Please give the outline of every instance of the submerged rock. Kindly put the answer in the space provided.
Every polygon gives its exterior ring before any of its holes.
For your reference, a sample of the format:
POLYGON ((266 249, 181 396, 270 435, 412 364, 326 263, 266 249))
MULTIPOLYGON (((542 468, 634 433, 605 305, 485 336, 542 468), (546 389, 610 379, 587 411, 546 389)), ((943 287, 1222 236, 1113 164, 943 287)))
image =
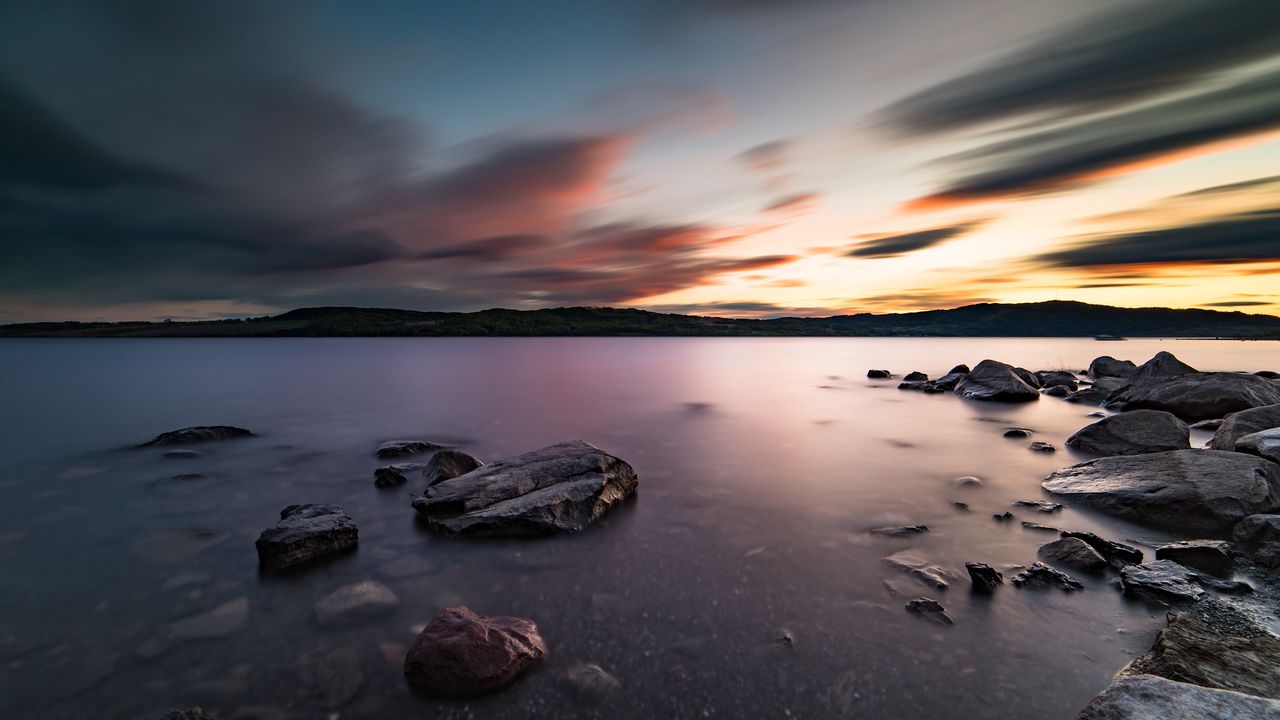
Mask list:
POLYGON ((523 618, 478 616, 465 606, 441 609, 420 633, 406 654, 403 672, 410 685, 419 691, 446 697, 470 697, 490 693, 508 684, 547 655, 548 649, 534 622, 523 618))
POLYGON ((1113 357, 1104 355, 1096 358, 1091 362, 1086 372, 1090 378, 1127 378, 1137 371, 1137 366, 1130 360, 1119 360, 1113 357))
POLYGON ((458 477, 481 467, 484 463, 470 454, 460 451, 446 448, 435 453, 428 462, 422 472, 428 487, 458 477))
POLYGON ((887 379, 891 377, 890 371, 881 369, 873 369, 867 371, 866 376, 870 379, 887 379))
POLYGON ((262 532, 255 544, 261 565, 271 570, 280 570, 302 565, 322 558, 355 548, 358 542, 358 528, 352 519, 337 505, 306 504, 287 506, 280 514, 281 519, 276 525, 262 532))
POLYGON ((1260 566, 1268 568, 1280 568, 1280 514, 1255 514, 1241 520, 1233 529, 1232 538, 1236 546, 1248 557, 1260 566))
POLYGON ((1104 456, 1141 454, 1190 448, 1189 427, 1171 413, 1154 410, 1134 410, 1109 416, 1079 430, 1066 441, 1067 446, 1086 452, 1104 456))
POLYGON ((1243 410, 1226 416, 1208 445, 1215 449, 1231 451, 1236 450, 1236 442, 1244 436, 1268 429, 1280 427, 1280 403, 1243 410))
POLYGON ((445 445, 423 440, 402 440, 400 441, 390 441, 382 443, 376 451, 376 456, 380 459, 393 459, 410 456, 443 449, 445 445))
POLYGON ((1036 562, 1030 567, 1020 572, 1013 577, 1012 582, 1016 587, 1037 588, 1048 588, 1055 587, 1067 592, 1083 589, 1083 585, 1068 575, 1041 562, 1036 562))
POLYGON ((1157 636, 1150 651, 1136 659, 1122 671, 1122 675, 1146 674, 1205 687, 1240 692, 1280 700, 1280 640, 1255 625, 1238 632, 1239 623, 1253 624, 1243 617, 1233 618, 1234 622, 1223 622, 1216 618, 1203 619, 1191 611, 1173 614, 1167 625, 1157 636))
POLYGON ((298 698, 298 703, 307 706, 315 706, 327 710, 333 710, 349 704, 359 693, 366 681, 358 653, 354 648, 346 647, 306 653, 299 657, 295 667, 296 674, 294 691, 298 698))
POLYGON ((1185 566, 1222 577, 1228 576, 1234 571, 1234 561, 1232 556, 1230 543, 1219 540, 1186 540, 1163 545, 1157 548, 1155 555, 1157 559, 1170 560, 1185 566))
POLYGON ((399 600, 393 591, 384 584, 370 579, 343 586, 320 599, 315 606, 316 618, 320 625, 329 626, 352 625, 393 612, 399 607, 399 600))
POLYGON ((393 466, 388 466, 375 469, 374 476, 375 476, 374 483, 376 487, 383 488, 392 487, 405 484, 408 480, 400 469, 393 466))
POLYGON ((1159 453, 1101 458, 1051 473, 1042 484, 1043 489, 1108 513, 1157 527, 1213 535, 1225 535, 1238 520, 1252 514, 1270 511, 1280 505, 1280 467, 1263 459, 1241 454, 1210 450, 1179 450, 1159 453))
POLYGON ((1280 714, 1280 702, 1247 694, 1208 688, 1149 675, 1131 675, 1117 679, 1085 707, 1076 720, 1227 720, 1275 720, 1280 714))
POLYGON ((1042 394, 1053 397, 1065 398, 1072 394, 1075 391, 1064 385, 1056 385, 1047 387, 1042 390, 1042 394))
POLYGON ((1167 411, 1188 422, 1224 417, 1230 413, 1280 403, 1280 384, 1256 376, 1231 373, 1193 373, 1167 377, 1155 377, 1131 383, 1112 394, 1107 400, 1107 407, 1126 410, 1147 409, 1167 411))
POLYGON ((1003 575, 986 563, 966 562, 965 567, 969 574, 974 592, 992 593, 999 585, 1003 584, 1003 575))
POLYGON ((621 690, 621 683, 599 665, 592 663, 580 663, 565 670, 558 678, 560 684, 568 690, 580 702, 598 703, 609 699, 621 690))
POLYGON ((1077 538, 1087 543, 1101 554, 1112 565, 1117 567, 1127 564, 1141 563, 1144 557, 1142 551, 1129 545, 1104 539, 1094 533, 1077 531, 1062 531, 1061 536, 1065 538, 1077 538))
POLYGON ((1000 522, 1007 522, 1015 520, 1017 518, 1010 512, 1006 511, 999 514, 993 514, 993 519, 994 519, 1000 522))
POLYGON ((1103 573, 1109 566, 1107 560, 1093 547, 1079 538, 1066 537, 1053 541, 1042 546, 1038 550, 1038 556, 1051 563, 1095 574, 1103 573))
POLYGON ((139 448, 201 443, 254 436, 255 434, 246 429, 233 426, 194 426, 160 434, 151 440, 139 445, 139 448))
POLYGON ((471 535, 528 535, 580 531, 634 492, 638 482, 634 470, 626 462, 582 441, 564 442, 483 466, 471 472, 428 487, 422 497, 413 502, 414 509, 426 519, 431 528, 451 533, 471 535))
POLYGON ((1062 504, 1041 500, 1018 500, 1013 503, 1014 506, 1033 508, 1038 512, 1049 514, 1054 513, 1062 509, 1062 504))
POLYGON ((1034 452, 1051 453, 1056 452, 1056 447, 1050 443, 1042 441, 1034 441, 1028 445, 1028 449, 1034 452))
POLYGON ((1060 532, 1057 528, 1023 520, 1020 525, 1025 529, 1049 532, 1060 532))
POLYGON ((906 537, 924 533, 929 531, 928 527, 924 525, 912 525, 908 526, 884 527, 871 529, 868 533, 894 537, 906 537))
POLYGON ((1205 591, 1196 583, 1197 575, 1186 568, 1170 560, 1158 560, 1147 564, 1124 566, 1120 571, 1123 590, 1128 595, 1150 598, 1161 601, 1197 601, 1205 595, 1205 591))
POLYGON ((905 608, 909 611, 940 625, 953 625, 954 621, 946 613, 942 605, 935 600, 928 598, 916 598, 906 603, 905 608))
POLYGON ((946 590, 949 586, 949 580, 954 579, 953 575, 948 570, 932 564, 910 551, 902 551, 881 559, 882 564, 903 572, 917 580, 938 590, 946 590))
POLYGON ((968 399, 1001 402, 1025 402, 1039 400, 1039 394, 1037 390, 1022 379, 1012 366, 988 359, 981 362, 956 385, 955 392, 959 395, 968 399))
POLYGON ((226 602, 206 612, 170 623, 169 629, 173 636, 180 640, 214 639, 227 636, 242 629, 247 625, 249 613, 249 604, 247 598, 241 597, 226 602))
POLYGON ((196 450, 184 449, 172 449, 164 452, 161 457, 168 459, 196 459, 204 456, 204 453, 196 450))

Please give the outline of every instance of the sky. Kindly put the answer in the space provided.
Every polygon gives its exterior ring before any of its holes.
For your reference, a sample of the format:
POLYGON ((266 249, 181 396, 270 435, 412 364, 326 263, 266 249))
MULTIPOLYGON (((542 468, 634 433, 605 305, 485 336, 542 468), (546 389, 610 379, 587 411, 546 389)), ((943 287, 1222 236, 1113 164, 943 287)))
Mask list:
POLYGON ((92 0, 0 0, 0 322, 242 318, 322 305, 458 310, 603 305, 740 317, 915 311, 984 302, 1070 300, 1134 307, 1195 307, 1280 314, 1280 2, 1269 0, 481 0, 473 2, 92 0))

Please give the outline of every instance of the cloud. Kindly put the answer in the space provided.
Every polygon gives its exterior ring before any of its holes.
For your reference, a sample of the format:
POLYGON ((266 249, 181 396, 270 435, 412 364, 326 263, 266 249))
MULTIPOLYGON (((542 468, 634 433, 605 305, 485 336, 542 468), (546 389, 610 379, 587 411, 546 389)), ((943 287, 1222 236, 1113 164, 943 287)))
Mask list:
POLYGON ((767 213, 789 213, 800 214, 810 212, 816 208, 823 194, 819 192, 801 192, 787 195, 776 199, 762 210, 767 213))
POLYGON ((750 148, 735 156, 735 160, 748 169, 759 173, 774 173, 783 169, 788 161, 792 146, 791 141, 780 139, 759 144, 750 148))
POLYGON ((1243 307, 1268 306, 1276 303, 1265 301, 1219 301, 1221 302, 1203 303, 1202 307, 1243 307))
POLYGON ((1256 178, 1243 181, 1206 187, 1180 194, 1174 197, 1182 198, 1212 195, 1232 194, 1264 187, 1280 183, 1280 175, 1256 178))
POLYGON ((420 252, 415 257, 426 260, 445 260, 458 259, 472 261, 497 262, 545 249, 553 245, 551 238, 542 235, 524 234, 489 237, 441 247, 420 252))
POLYGON ((850 307, 869 308, 873 311, 886 308, 892 311, 903 311, 947 309, 978 303, 999 302, 996 298, 982 295, 977 292, 960 289, 954 290, 939 290, 932 288, 914 288, 896 292, 849 299, 841 301, 850 307))
POLYGON ((900 256, 928 248, 964 234, 981 224, 980 222, 971 222, 949 226, 883 236, 864 242, 845 252, 846 257, 865 258, 886 258, 900 256))

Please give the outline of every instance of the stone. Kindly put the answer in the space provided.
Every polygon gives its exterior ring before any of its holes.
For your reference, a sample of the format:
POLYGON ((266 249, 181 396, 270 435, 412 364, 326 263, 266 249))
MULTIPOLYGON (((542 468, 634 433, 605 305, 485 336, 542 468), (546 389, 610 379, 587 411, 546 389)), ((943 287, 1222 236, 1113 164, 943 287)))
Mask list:
POLYGON ((1062 531, 1061 536, 1065 538, 1078 538, 1087 543, 1101 554, 1112 565, 1117 567, 1127 564, 1141 563, 1144 558, 1143 552, 1137 548, 1121 543, 1104 539, 1094 533, 1078 531, 1062 531))
POLYGON ((940 391, 949 392, 953 391, 958 384, 963 380, 967 373, 951 372, 943 376, 932 382, 933 387, 940 391))
POLYGON ((241 630, 248 624, 249 606, 247 598, 240 597, 224 603, 206 612, 170 623, 168 628, 172 636, 179 640, 192 640, 213 639, 227 636, 241 630))
POLYGON ((445 445, 423 440, 400 440, 383 442, 376 451, 376 456, 380 459, 393 459, 415 455, 443 449, 445 445))
POLYGON ((1039 557, 1050 563, 1082 571, 1087 573, 1098 574, 1105 572, 1109 565, 1105 557, 1089 544, 1078 538, 1066 537, 1051 542, 1041 546, 1037 553, 1039 557))
POLYGON ((460 698, 484 695, 504 687, 547 655, 548 649, 534 622, 524 618, 480 616, 463 606, 440 609, 416 638, 405 657, 404 674, 411 687, 419 691, 438 696, 460 698))
POLYGON ((1186 540, 1163 545, 1157 548, 1155 555, 1157 559, 1167 559, 1185 566, 1221 577, 1229 576, 1234 570, 1234 561, 1232 556, 1230 543, 1219 540, 1186 540))
POLYGON ((949 581, 954 578, 951 572, 932 564, 910 551, 902 551, 881 559, 882 564, 905 573, 911 577, 929 586, 939 590, 946 590, 949 586, 949 581))
POLYGON ((371 580, 365 580, 342 586, 320 599, 315 606, 316 619, 321 626, 338 626, 353 625, 394 612, 400 605, 399 600, 393 591, 382 583, 371 580))
POLYGON ((1130 383, 1141 382, 1157 378, 1165 378, 1197 373, 1196 369, 1178 360, 1173 354, 1166 351, 1161 351, 1137 368, 1128 378, 1130 383))
POLYGON ((954 482, 961 487, 980 487, 983 483, 981 479, 973 476, 963 476, 955 479, 954 482))
POLYGON ((998 521, 1002 522, 1006 522, 1011 521, 1017 518, 1010 512, 1006 511, 999 514, 993 514, 993 518, 998 521))
POLYGON ((1273 428, 1280 427, 1280 403, 1243 410, 1226 416, 1208 444, 1211 448, 1230 451, 1235 450, 1238 439, 1257 432, 1273 428))
POLYGON ((639 483, 634 470, 625 462, 581 440, 561 443, 486 465, 466 474, 428 487, 423 496, 412 503, 431 529, 459 535, 530 535, 580 531, 632 494, 639 483))
POLYGON ((187 444, 193 444, 248 437, 253 437, 254 433, 246 429, 233 426, 194 426, 160 434, 151 440, 139 445, 140 448, 187 444))
POLYGON ((887 379, 891 377, 891 373, 887 370, 877 369, 871 369, 873 370, 868 370, 866 376, 870 379, 887 379))
POLYGON ((914 371, 907 374, 903 377, 903 381, 909 382, 928 381, 929 379, 928 375, 922 372, 914 371))
POLYGON ((1036 562, 1031 566, 1013 576, 1012 582, 1016 587, 1034 589, 1055 587, 1067 592, 1083 589, 1083 585, 1065 573, 1055 569, 1041 562, 1036 562))
POLYGON ((1209 536, 1224 536, 1237 521, 1251 514, 1268 512, 1280 505, 1280 467, 1265 460, 1247 455, 1213 450, 1178 450, 1158 453, 1100 458, 1051 473, 1041 485, 1045 490, 1104 512, 1156 527, 1209 536))
POLYGON ((1280 568, 1280 514, 1255 514, 1245 518, 1235 525, 1232 535, 1233 542, 1240 551, 1260 566, 1273 569, 1280 568))
POLYGON ((1049 514, 1059 511, 1064 507, 1060 504, 1043 500, 1018 500, 1012 504, 1016 506, 1031 508, 1039 512, 1049 514))
POLYGON ((946 374, 949 375, 963 375, 967 374, 971 371, 968 365, 962 363, 951 368, 946 374))
POLYGON ((1028 521, 1022 521, 1021 526, 1026 529, 1049 532, 1058 532, 1060 531, 1056 528, 1028 521))
POLYGON ((1275 463, 1280 464, 1280 428, 1274 428, 1245 435, 1235 442, 1235 451, 1256 455, 1275 463))
POLYGON ((1063 371, 1042 371, 1037 374, 1041 387, 1047 390, 1054 387, 1062 387, 1070 392, 1077 391, 1079 384, 1078 380, 1074 373, 1063 371))
MULTIPOLYGON (((621 683, 596 663, 579 663, 563 671, 558 678, 560 685, 568 690, 579 702, 598 703, 608 700, 621 690, 621 683)), ((788 639, 786 645, 792 644, 788 639)), ((783 638, 791 638, 788 634, 783 638)))
POLYGON ((1028 438, 1033 434, 1030 430, 1023 428, 1009 428, 1003 432, 1003 437, 1016 439, 1023 438, 1028 438))
POLYGON ((1086 372, 1089 378, 1126 378, 1130 376, 1137 370, 1137 366, 1130 360, 1119 360, 1113 357, 1104 355, 1096 358, 1091 362, 1086 372))
POLYGON ((912 525, 908 526, 884 527, 871 529, 869 533, 893 537, 906 537, 920 534, 928 532, 929 528, 924 525, 912 525))
POLYGON ((1029 386, 1037 390, 1041 388, 1041 382, 1038 375, 1022 367, 1014 367, 1013 371, 1021 380, 1029 386))
POLYGON ((1136 659, 1121 671, 1121 675, 1146 674, 1205 687, 1245 693, 1280 701, 1280 640, 1255 625, 1242 633, 1232 632, 1234 626, 1201 617, 1191 611, 1172 614, 1167 625, 1157 636, 1150 651, 1136 659))
POLYGON ((999 585, 1003 584, 1003 575, 986 563, 966 562, 965 566, 971 579, 973 591, 983 593, 993 592, 999 585))
POLYGON ((441 482, 455 478, 480 468, 484 463, 470 454, 458 450, 446 449, 437 452, 431 457, 423 470, 423 476, 428 487, 435 485, 441 482))
POLYGON ((1079 430, 1066 441, 1067 446, 1081 451, 1103 456, 1130 455, 1185 449, 1190 449, 1189 427, 1171 413, 1155 410, 1133 410, 1109 416, 1079 430))
POLYGON ((1103 405, 1112 394, 1127 385, 1127 381, 1113 377, 1102 377, 1081 388, 1076 392, 1067 395, 1064 399, 1069 402, 1082 403, 1093 405, 1103 405))
POLYGON ((935 600, 928 598, 916 598, 906 603, 905 608, 911 612, 940 625, 951 625, 955 622, 946 614, 942 605, 935 600))
POLYGON ((1087 705, 1077 716, 1077 720, 1259 720, 1276 720, 1280 715, 1280 702, 1264 698, 1231 691, 1206 688, 1150 675, 1131 675, 1117 679, 1087 705))
POLYGON ((961 501, 952 501, 951 506, 959 511, 968 512, 970 509, 968 503, 961 501))
POLYGON ((1071 395, 1074 391, 1070 388, 1064 385, 1054 385, 1047 387, 1042 391, 1044 395, 1061 398, 1066 398, 1071 395))
POLYGON ((1195 430, 1213 432, 1219 429, 1225 420, 1221 418, 1214 418, 1216 419, 1203 420, 1196 422, 1189 426, 1190 430, 1195 430))
POLYGON ((955 393, 968 399, 1012 403, 1034 401, 1039 399, 1038 391, 1022 379, 1010 365, 988 359, 981 362, 956 385, 955 393))
POLYGON ((1124 566, 1120 571, 1123 591, 1129 595, 1163 601, 1194 601, 1204 597, 1205 591, 1196 583, 1197 575, 1186 568, 1170 560, 1158 560, 1147 564, 1124 566))
POLYGON ((355 548, 358 542, 358 528, 352 519, 337 505, 306 504, 288 506, 281 511, 279 523, 261 533, 255 544, 262 567, 273 570, 283 570, 299 566, 355 548))
POLYGON ((1154 377, 1143 381, 1133 382, 1110 395, 1106 402, 1108 408, 1125 410, 1150 409, 1170 412, 1187 422, 1223 417, 1234 412, 1280 403, 1280 384, 1252 375, 1220 373, 1195 373, 1166 377, 1154 377))
POLYGON ((393 487, 407 483, 407 478, 401 470, 393 466, 388 466, 375 469, 374 475, 374 483, 376 487, 383 488, 393 487))
POLYGON ((1028 445, 1028 449, 1034 452, 1051 453, 1056 452, 1056 447, 1050 443, 1042 441, 1034 441, 1028 445))

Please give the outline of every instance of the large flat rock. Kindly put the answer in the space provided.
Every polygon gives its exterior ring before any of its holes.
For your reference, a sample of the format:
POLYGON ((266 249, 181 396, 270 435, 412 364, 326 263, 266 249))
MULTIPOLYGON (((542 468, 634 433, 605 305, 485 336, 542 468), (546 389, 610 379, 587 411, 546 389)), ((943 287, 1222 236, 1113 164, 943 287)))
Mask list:
POLYGON ((1197 373, 1169 376, 1157 376, 1133 382, 1112 394, 1107 401, 1107 407, 1126 410, 1149 409, 1167 411, 1188 422, 1220 418, 1234 412, 1280 403, 1280 384, 1259 376, 1233 373, 1197 373))
POLYGON ((1237 521, 1252 514, 1269 512, 1280 506, 1280 467, 1261 458, 1235 453, 1212 450, 1178 450, 1168 452, 1101 458, 1051 473, 1042 484, 1047 491, 1104 512, 1152 526, 1215 537, 1225 537, 1237 521))
POLYGON ((1207 688, 1187 683, 1178 682, 1151 675, 1133 675, 1117 679, 1085 707, 1076 720, 1280 720, 1280 702, 1237 692, 1207 688))
POLYGON ((1155 410, 1134 410, 1104 418, 1081 429, 1066 440, 1067 446, 1086 452, 1104 456, 1141 454, 1190 448, 1188 426, 1171 413, 1155 410))
POLYGON ((485 465, 467 473, 432 485, 412 505, 433 529, 463 535, 530 535, 580 531, 634 492, 638 483, 636 473, 628 463, 583 441, 568 441, 485 465))
POLYGON ((1127 674, 1147 674, 1206 687, 1247 693, 1280 701, 1280 639, 1261 630, 1247 633, 1232 633, 1232 624, 1211 619, 1207 621, 1190 612, 1173 614, 1168 624, 1157 636, 1150 651, 1136 659, 1122 673, 1127 674))

